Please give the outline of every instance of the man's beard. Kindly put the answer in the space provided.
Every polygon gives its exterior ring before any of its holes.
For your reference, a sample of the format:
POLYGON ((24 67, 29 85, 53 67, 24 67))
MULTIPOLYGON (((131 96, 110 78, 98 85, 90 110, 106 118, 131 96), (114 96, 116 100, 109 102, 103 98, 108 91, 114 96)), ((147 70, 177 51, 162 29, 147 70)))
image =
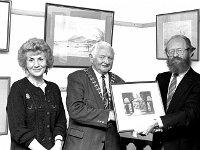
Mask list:
POLYGON ((184 72, 189 68, 191 64, 191 60, 188 54, 187 57, 185 59, 178 57, 174 57, 170 59, 171 58, 168 58, 167 63, 167 65, 169 69, 172 73, 176 73, 179 74, 184 72))

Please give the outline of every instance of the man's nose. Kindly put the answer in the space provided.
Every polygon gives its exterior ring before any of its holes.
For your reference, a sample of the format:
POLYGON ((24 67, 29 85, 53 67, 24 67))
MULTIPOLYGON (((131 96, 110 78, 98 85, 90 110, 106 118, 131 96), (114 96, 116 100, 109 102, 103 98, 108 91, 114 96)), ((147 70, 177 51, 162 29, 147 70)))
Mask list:
POLYGON ((104 60, 105 63, 109 63, 109 61, 108 57, 105 57, 104 60))
POLYGON ((178 56, 177 51, 175 49, 173 56, 176 57, 178 56))

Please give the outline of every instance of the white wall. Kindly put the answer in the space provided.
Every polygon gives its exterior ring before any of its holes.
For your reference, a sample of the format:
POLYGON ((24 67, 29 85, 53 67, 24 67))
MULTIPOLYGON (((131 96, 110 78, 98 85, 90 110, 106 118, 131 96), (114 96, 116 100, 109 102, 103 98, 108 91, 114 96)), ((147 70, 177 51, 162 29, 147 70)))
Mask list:
MULTIPOLYGON (((167 70, 165 61, 156 59, 156 27, 142 28, 138 28, 119 26, 114 25, 113 41, 113 45, 116 55, 114 65, 112 71, 121 76, 126 81, 142 81, 155 80, 156 74, 167 70)), ((24 10, 44 12, 45 6, 45 2, 48 2, 62 4, 75 6, 109 10, 115 11, 115 20, 120 21, 142 23, 155 22, 157 13, 158 14, 181 11, 195 9, 199 9, 200 7, 198 0, 185 0, 183 3, 182 0, 108 0, 48 0, 13 0, 12 5, 12 9, 20 9, 24 10)), ((18 65, 17 58, 17 52, 20 46, 27 40, 32 37, 44 38, 44 17, 35 17, 18 15, 12 14, 11 19, 11 30, 10 49, 8 54, 0 54, 0 76, 11 76, 11 84, 15 81, 25 76, 24 73, 18 65)), ((50 70, 45 78, 57 83, 60 87, 66 87, 68 74, 77 69, 63 68, 54 68, 50 70)), ((10 145, 10 134, 6 135, 0 136, 0 143, 1 147, 4 147, 4 150, 8 150, 10 145)), ((200 73, 200 64, 199 61, 192 63, 193 68, 200 73)), ((62 93, 64 105, 65 103, 65 93, 62 93)))

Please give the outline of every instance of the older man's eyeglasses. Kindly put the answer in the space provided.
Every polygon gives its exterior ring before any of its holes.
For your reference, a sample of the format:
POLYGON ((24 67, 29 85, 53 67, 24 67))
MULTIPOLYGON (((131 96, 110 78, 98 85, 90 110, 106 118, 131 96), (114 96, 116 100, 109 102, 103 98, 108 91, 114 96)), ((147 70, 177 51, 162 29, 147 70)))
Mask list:
POLYGON ((171 49, 167 50, 167 54, 169 57, 173 57, 175 53, 175 51, 178 56, 183 56, 185 50, 189 50, 189 48, 185 49, 179 48, 175 49, 171 49))

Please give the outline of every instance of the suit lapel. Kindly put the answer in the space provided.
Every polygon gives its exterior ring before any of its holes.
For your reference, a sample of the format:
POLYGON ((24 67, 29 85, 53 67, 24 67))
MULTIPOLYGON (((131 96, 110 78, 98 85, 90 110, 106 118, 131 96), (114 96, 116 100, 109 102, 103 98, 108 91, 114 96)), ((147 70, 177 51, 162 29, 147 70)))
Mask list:
POLYGON ((92 68, 93 67, 89 67, 89 68, 84 70, 86 73, 90 81, 90 84, 92 88, 94 95, 95 93, 96 101, 100 107, 104 107, 103 99, 101 90, 99 84, 99 83, 95 74, 92 68))
POLYGON ((164 106, 165 111, 166 109, 167 97, 169 82, 170 82, 171 74, 170 72, 166 72, 166 73, 162 75, 165 75, 158 79, 159 81, 158 80, 160 90, 162 97, 163 104, 164 106))
POLYGON ((178 104, 182 103, 181 99, 179 98, 185 93, 192 83, 192 79, 193 71, 191 68, 185 75, 177 87, 175 92, 170 103, 169 107, 167 111, 168 113, 173 111, 176 107, 178 104))
MULTIPOLYGON (((99 85, 98 80, 93 69, 91 68, 93 67, 88 67, 90 68, 84 69, 84 70, 90 81, 90 86, 91 84, 92 89, 96 96, 96 100, 97 102, 100 107, 104 107, 103 96, 101 95, 103 95, 99 85)), ((113 98, 112 97, 111 95, 112 91, 110 90, 112 90, 111 87, 111 83, 116 83, 118 82, 116 78, 116 75, 111 72, 108 72, 109 78, 109 99, 113 98)))

